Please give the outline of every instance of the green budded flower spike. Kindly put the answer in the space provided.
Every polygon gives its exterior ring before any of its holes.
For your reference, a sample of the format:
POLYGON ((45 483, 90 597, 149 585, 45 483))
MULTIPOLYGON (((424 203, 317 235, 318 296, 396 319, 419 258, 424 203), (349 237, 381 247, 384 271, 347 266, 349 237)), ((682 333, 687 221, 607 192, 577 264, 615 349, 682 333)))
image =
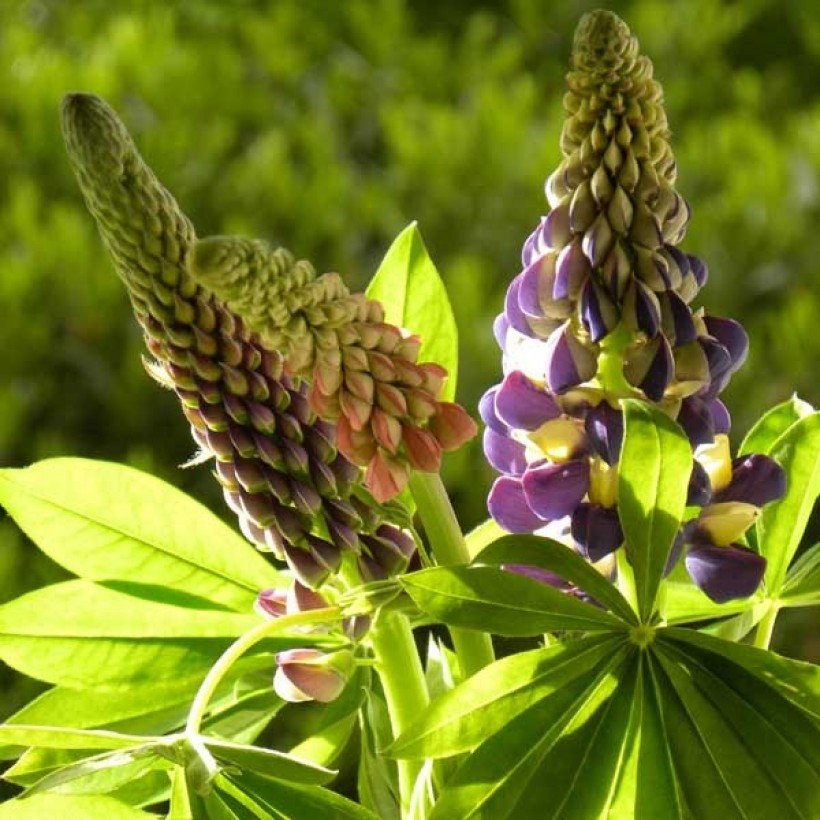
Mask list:
POLYGON ((216 476, 222 485, 227 503, 238 515, 244 533, 252 542, 286 560, 305 584, 315 587, 338 567, 343 550, 361 551, 360 535, 401 532, 385 525, 387 515, 358 484, 360 471, 338 451, 333 426, 318 419, 308 403, 305 386, 295 386, 286 374, 280 353, 262 342, 237 314, 197 283, 188 270, 188 259, 195 240, 194 226, 141 158, 124 126, 108 105, 93 95, 69 94, 62 103, 62 123, 67 150, 86 202, 129 294, 136 315, 156 362, 149 366, 150 373, 177 393, 195 438, 205 455, 215 456, 216 476))
POLYGON ((195 242, 188 267, 195 280, 243 318, 266 345, 283 353, 288 374, 311 383, 308 397, 312 408, 322 419, 335 423, 339 450, 354 463, 366 468, 365 484, 379 502, 391 499, 406 485, 411 469, 438 472, 443 451, 454 450, 475 434, 475 424, 459 405, 438 400, 447 372, 436 363, 417 363, 420 341, 384 321, 383 305, 360 294, 351 294, 337 273, 318 275, 308 261, 296 261, 286 249, 272 249, 263 242, 236 237, 212 237, 195 242))

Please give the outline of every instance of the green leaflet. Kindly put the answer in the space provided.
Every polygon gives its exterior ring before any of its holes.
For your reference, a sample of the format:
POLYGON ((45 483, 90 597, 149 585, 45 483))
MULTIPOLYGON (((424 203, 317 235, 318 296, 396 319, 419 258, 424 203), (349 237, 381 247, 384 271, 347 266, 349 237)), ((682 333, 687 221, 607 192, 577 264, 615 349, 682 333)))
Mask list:
POLYGON ((17 523, 48 556, 78 576, 96 581, 115 580, 130 583, 160 586, 196 597, 199 605, 248 612, 260 588, 286 585, 274 568, 240 536, 199 503, 163 481, 127 466, 78 458, 58 458, 42 461, 24 469, 0 470, 0 501, 17 523))
POLYGON ((652 615, 660 582, 672 544, 684 511, 692 460, 691 447, 679 427, 658 409, 649 404, 635 400, 624 400, 624 440, 619 466, 618 510, 624 533, 627 555, 634 571, 639 615, 645 623, 652 615))
POLYGON ((75 729, 58 727, 16 724, 0 724, 0 743, 58 749, 122 749, 145 743, 147 739, 142 736, 122 734, 105 730, 75 729))
POLYGON ((234 743, 205 737, 203 743, 217 760, 240 767, 244 771, 252 771, 258 774, 282 779, 292 783, 317 784, 324 784, 332 780, 336 772, 295 756, 274 750, 255 746, 234 743))
POLYGON ((597 666, 607 665, 625 642, 616 636, 589 636, 579 640, 512 655, 488 666, 432 703, 422 716, 392 744, 386 752, 395 757, 438 758, 456 755, 470 750, 501 729, 538 700, 555 695, 597 666))
POLYGON ((790 399, 770 409, 761 416, 748 432, 739 448, 739 456, 754 453, 768 454, 771 447, 777 439, 795 423, 813 412, 812 406, 795 395, 790 399))
POLYGON ((784 606, 800 606, 820 604, 820 544, 815 544, 802 555, 792 566, 789 570, 781 591, 781 599, 784 606))
POLYGON ((531 636, 558 630, 576 630, 607 631, 624 629, 626 624, 614 616, 546 584, 489 566, 439 567, 422 570, 402 577, 400 582, 413 600, 422 610, 449 625, 510 636, 531 636))
POLYGON ((798 547, 812 509, 820 491, 820 413, 813 413, 792 424, 771 446, 767 454, 778 462, 785 471, 787 483, 786 494, 782 499, 765 507, 756 527, 757 539, 760 551, 767 559, 765 581, 768 594, 776 598, 784 581, 787 569, 798 547))
POLYGON ((761 591, 749 598, 732 600, 721 604, 714 602, 687 578, 683 580, 667 580, 664 585, 664 592, 661 610, 667 623, 672 624, 688 623, 732 616, 746 611, 764 598, 761 591))
POLYGON ((314 786, 306 786, 263 777, 246 772, 236 773, 227 773, 217 776, 215 783, 217 795, 239 818, 257 817, 263 820, 267 818, 285 818, 289 820, 300 820, 310 818, 321 818, 325 820, 375 820, 376 816, 364 808, 333 792, 314 786))
POLYGON ((368 297, 382 302, 386 311, 386 321, 419 335, 422 341, 419 356, 419 362, 433 361, 447 368, 449 376, 442 392, 442 400, 453 401, 456 391, 458 356, 458 332, 450 303, 442 280, 428 252, 416 223, 412 222, 398 235, 388 250, 366 291, 368 297))
POLYGON ((637 623, 635 613, 616 587, 577 553, 565 545, 544 537, 528 535, 507 535, 495 541, 481 551, 474 559, 475 564, 522 564, 536 566, 550 571, 577 586, 610 610, 614 614, 631 624, 637 623))
MULTIPOLYGON (((691 817, 793 818, 812 819, 820 809, 820 669, 753 648, 726 642, 687 629, 661 629, 645 651, 612 636, 595 639, 610 652, 595 664, 582 653, 571 653, 590 638, 566 645, 564 680, 554 691, 533 687, 528 701, 524 697, 498 721, 491 716, 510 702, 511 681, 508 675, 518 658, 534 660, 536 652, 501 660, 447 694, 450 703, 435 704, 421 722, 398 740, 392 752, 435 751, 463 751, 457 744, 460 730, 473 733, 479 745, 445 785, 432 818, 547 818, 632 817, 642 820, 691 817), (470 728, 485 713, 490 721, 483 735, 470 728)), ((524 683, 528 672, 520 661, 513 679, 524 683)))
POLYGON ((11 666, 33 677, 77 688, 92 688, 142 680, 169 680, 203 676, 207 669, 230 641, 259 620, 254 616, 216 610, 179 607, 135 597, 82 580, 75 580, 34 591, 0 607, 0 657, 11 666))
POLYGON ((146 820, 157 816, 139 810, 107 796, 91 795, 86 796, 53 794, 42 794, 22 799, 10 800, 0 805, 0 820, 43 820, 43 818, 75 818, 85 820, 146 820))

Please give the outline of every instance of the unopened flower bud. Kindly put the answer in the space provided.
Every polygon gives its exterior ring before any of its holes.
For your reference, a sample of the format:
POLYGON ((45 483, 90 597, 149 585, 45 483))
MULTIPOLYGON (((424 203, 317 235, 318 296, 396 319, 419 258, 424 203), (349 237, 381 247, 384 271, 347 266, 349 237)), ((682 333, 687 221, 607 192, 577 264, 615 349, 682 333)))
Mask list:
POLYGON ((273 679, 274 690, 283 700, 295 703, 315 700, 322 703, 327 703, 336 699, 343 691, 355 668, 355 658, 350 650, 342 650, 328 654, 313 648, 296 648, 280 652, 276 656, 277 669, 273 679))

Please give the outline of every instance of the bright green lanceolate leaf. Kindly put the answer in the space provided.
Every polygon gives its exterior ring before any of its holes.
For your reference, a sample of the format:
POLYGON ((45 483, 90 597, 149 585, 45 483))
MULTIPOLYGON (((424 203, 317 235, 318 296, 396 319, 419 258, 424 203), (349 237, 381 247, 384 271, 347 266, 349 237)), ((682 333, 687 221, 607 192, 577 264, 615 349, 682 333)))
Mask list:
POLYGON ((119 685, 142 680, 170 680, 203 675, 230 641, 258 621, 255 616, 210 609, 202 610, 149 601, 82 580, 74 580, 31 592, 0 607, 0 656, 9 665, 30 676, 53 683, 79 688, 119 685))
POLYGON ((380 301, 385 307, 387 321, 420 336, 422 341, 418 360, 436 362, 447 369, 449 376, 442 392, 442 398, 451 401, 455 398, 458 360, 458 336, 456 324, 445 287, 424 243, 416 223, 412 222, 400 233, 391 245, 366 291, 368 297, 380 301))
POLYGON ((614 656, 622 653, 625 642, 620 636, 588 636, 579 640, 508 656, 486 667, 437 700, 392 744, 386 753, 399 758, 443 758, 469 751, 498 731, 537 701, 556 694, 599 666, 609 667, 614 656))
POLYGON ((771 446, 767 454, 780 464, 786 475, 786 495, 778 501, 765 506, 756 527, 759 551, 768 559, 764 578, 768 595, 776 597, 779 593, 789 565, 799 545, 813 507, 820 492, 820 413, 812 413, 790 426, 771 446))
POLYGON ((681 578, 680 580, 666 580, 661 609, 665 621, 669 624, 679 624, 731 617, 747 611, 764 598, 760 592, 748 598, 736 599, 722 603, 714 602, 690 580, 681 578))
POLYGON ((504 536, 506 532, 494 519, 489 518, 465 535, 465 543, 468 553, 471 558, 475 558, 485 547, 504 536))
POLYGON ((815 411, 812 406, 795 395, 787 401, 772 408, 763 414, 748 432, 739 449, 739 456, 754 453, 768 454, 774 442, 794 424, 815 411))
POLYGON ((26 798, 10 800, 0 805, 0 820, 42 820, 46 818, 73 818, 85 820, 148 820, 157 816, 139 810, 110 797, 97 795, 82 795, 41 794, 26 798))
POLYGON ((364 807, 373 812, 382 820, 400 820, 398 776, 396 762, 382 753, 392 740, 392 730, 386 704, 383 695, 377 687, 367 692, 360 713, 361 747, 357 778, 357 784, 360 801, 364 807))
POLYGON ((233 743, 203 736, 202 741, 214 757, 221 762, 237 766, 244 771, 251 771, 267 777, 274 777, 294 783, 301 783, 311 785, 322 785, 332 780, 336 772, 295 756, 274 750, 255 746, 233 743))
POLYGON ((691 446, 681 430, 667 415, 651 405, 635 400, 626 400, 622 403, 624 411, 624 441, 619 463, 618 510, 624 533, 627 555, 634 571, 639 614, 644 622, 651 617, 665 566, 684 511, 692 462, 691 446))
POLYGON ((402 585, 413 600, 422 610, 449 625, 510 636, 531 636, 559 630, 613 631, 625 629, 627 624, 614 616, 544 583, 490 566, 438 567, 423 570, 401 577, 402 585))
POLYGON ((199 605, 249 612, 259 589, 286 584, 273 567, 239 535, 198 502, 163 481, 124 465, 78 458, 58 458, 42 461, 24 469, 0 470, 0 504, 45 554, 78 576, 97 581, 113 580, 141 585, 165 587, 198 599, 199 605))
POLYGON ((215 779, 217 791, 234 811, 239 810, 237 816, 244 819, 251 817, 291 820, 314 818, 325 820, 376 820, 376 816, 369 811, 336 793, 316 786, 309 786, 262 777, 248 772, 226 772, 215 779))
POLYGON ((142 744, 151 739, 136 735, 127 735, 104 730, 94 730, 19 724, 2 724, 0 728, 0 743, 58 749, 123 749, 142 744))
POLYGON ((792 566, 789 570, 781 592, 781 598, 783 605, 788 607, 795 606, 820 605, 820 542, 807 550, 792 566))
POLYGON ((475 564, 505 565, 510 564, 530 565, 548 570, 581 589, 616 615, 630 624, 637 623, 635 613, 616 587, 576 552, 565 545, 544 537, 528 535, 507 535, 495 541, 480 552, 474 560, 475 564))

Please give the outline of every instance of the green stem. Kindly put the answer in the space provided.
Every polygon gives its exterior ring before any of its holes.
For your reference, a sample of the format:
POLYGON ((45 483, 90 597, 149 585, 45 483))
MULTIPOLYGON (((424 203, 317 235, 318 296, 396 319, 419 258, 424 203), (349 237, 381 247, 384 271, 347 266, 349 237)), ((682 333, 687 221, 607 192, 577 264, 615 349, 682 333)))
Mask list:
POLYGON ((777 616, 780 608, 778 602, 771 600, 764 615, 759 622, 756 629, 753 644, 755 646, 762 649, 768 649, 770 644, 777 616))
POLYGON ((320 623, 337 620, 341 617, 341 611, 336 607, 296 613, 261 623, 241 636, 226 649, 209 671, 196 694, 187 718, 185 733, 191 738, 197 738, 210 701, 221 680, 242 655, 259 642, 275 634, 287 631, 291 627, 307 624, 320 623))
MULTIPOLYGON (((397 737, 422 713, 429 703, 429 696, 417 649, 408 619, 400 613, 381 612, 371 630, 369 637, 375 656, 375 666, 379 675, 385 695, 393 736, 397 737)), ((413 790, 423 764, 421 760, 401 760, 397 761, 402 818, 408 817, 413 790)))
MULTIPOLYGON (((463 564, 469 563, 470 557, 465 541, 448 496, 439 474, 414 471, 410 480, 410 487, 432 551, 440 565, 463 564)), ((463 677, 468 677, 494 661, 494 656, 491 638, 486 633, 449 627, 463 677)))

